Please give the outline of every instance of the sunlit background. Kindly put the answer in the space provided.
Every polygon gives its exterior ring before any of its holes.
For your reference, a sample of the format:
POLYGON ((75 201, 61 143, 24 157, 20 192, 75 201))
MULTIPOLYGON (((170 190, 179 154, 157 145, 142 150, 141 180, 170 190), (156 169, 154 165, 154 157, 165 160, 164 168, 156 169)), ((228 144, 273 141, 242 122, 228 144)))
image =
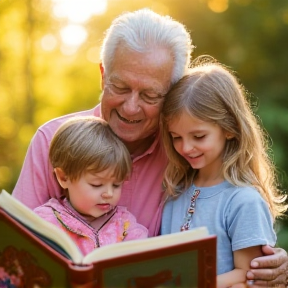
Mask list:
MULTIPOLYGON (((98 103, 100 94, 99 53, 105 31, 115 17, 124 12, 148 7, 161 14, 167 14, 186 25, 191 34, 196 49, 193 53, 193 57, 202 54, 210 54, 236 71, 251 94, 251 101, 259 106, 256 111, 271 137, 271 147, 279 173, 282 188, 288 191, 288 159, 286 150, 288 146, 288 83, 287 71, 288 63, 288 0, 192 0, 183 1, 173 0, 9 0, 0 0, 0 188, 11 192, 16 182, 30 141, 38 126, 55 117, 68 113, 91 108, 98 103)), ((281 222, 279 236, 280 244, 288 250, 288 220, 281 222)))
MULTIPOLYGON (((107 0, 53 0, 52 5, 53 16, 58 19, 66 20, 60 29, 59 33, 59 37, 57 35, 49 34, 43 36, 41 44, 43 49, 48 51, 57 47, 57 39, 60 38, 59 47, 61 51, 64 55, 70 55, 76 53, 78 48, 87 40, 88 32, 85 25, 90 18, 94 16, 101 15, 105 13, 107 9, 107 0)), ((88 59, 93 61, 93 57, 89 56, 88 59)))

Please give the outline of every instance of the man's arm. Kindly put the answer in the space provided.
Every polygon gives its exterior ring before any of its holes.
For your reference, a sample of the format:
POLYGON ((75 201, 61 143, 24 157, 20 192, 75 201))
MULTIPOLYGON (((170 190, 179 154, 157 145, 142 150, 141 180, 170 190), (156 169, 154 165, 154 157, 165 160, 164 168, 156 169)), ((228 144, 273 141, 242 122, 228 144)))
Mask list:
POLYGON ((38 130, 32 139, 27 151, 20 175, 12 193, 12 195, 25 205, 32 209, 41 205, 48 201, 50 197, 60 198, 61 190, 53 174, 53 170, 48 158, 48 152, 50 139, 47 139, 46 135, 41 131, 38 130))

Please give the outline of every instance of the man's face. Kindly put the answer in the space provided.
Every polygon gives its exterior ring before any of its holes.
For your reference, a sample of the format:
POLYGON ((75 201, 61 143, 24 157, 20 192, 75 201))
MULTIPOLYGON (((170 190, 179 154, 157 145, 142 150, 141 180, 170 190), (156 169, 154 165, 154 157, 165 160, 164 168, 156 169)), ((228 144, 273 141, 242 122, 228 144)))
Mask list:
POLYGON ((103 93, 101 103, 101 109, 102 117, 108 122, 112 129, 128 146, 139 145, 139 141, 146 139, 153 135, 158 128, 160 112, 163 104, 164 96, 168 91, 170 87, 173 64, 172 56, 164 49, 159 49, 143 54, 125 49, 121 48, 117 48, 114 60, 112 64, 111 71, 104 72, 103 83, 103 93))

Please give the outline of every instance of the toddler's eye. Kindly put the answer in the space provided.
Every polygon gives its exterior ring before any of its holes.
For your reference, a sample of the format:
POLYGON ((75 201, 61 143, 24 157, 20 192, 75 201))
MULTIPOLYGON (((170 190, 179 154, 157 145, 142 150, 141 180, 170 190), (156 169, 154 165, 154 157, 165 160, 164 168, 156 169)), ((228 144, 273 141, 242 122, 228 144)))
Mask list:
POLYGON ((118 188, 123 184, 121 183, 115 183, 112 185, 116 188, 118 188))
POLYGON ((98 188, 102 186, 102 184, 89 184, 93 187, 98 188))

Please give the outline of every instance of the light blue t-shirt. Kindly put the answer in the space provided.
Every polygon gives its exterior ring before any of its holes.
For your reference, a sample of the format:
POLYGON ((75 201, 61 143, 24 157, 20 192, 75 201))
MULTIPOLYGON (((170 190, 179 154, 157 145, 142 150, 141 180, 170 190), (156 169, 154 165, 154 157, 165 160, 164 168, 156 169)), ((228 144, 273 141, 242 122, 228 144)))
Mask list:
POLYGON ((276 242, 276 235, 273 226, 273 220, 266 202, 254 188, 248 187, 237 187, 225 181, 215 186, 209 187, 196 187, 193 185, 184 193, 174 200, 170 200, 165 204, 162 219, 161 234, 168 234, 178 232, 183 224, 190 202, 191 197, 195 189, 199 189, 200 193, 196 201, 195 213, 192 218, 190 229, 202 226, 206 226, 210 234, 217 234, 217 274, 221 274, 230 271, 234 269, 233 256, 233 251, 249 247, 268 244, 274 246, 276 242))

